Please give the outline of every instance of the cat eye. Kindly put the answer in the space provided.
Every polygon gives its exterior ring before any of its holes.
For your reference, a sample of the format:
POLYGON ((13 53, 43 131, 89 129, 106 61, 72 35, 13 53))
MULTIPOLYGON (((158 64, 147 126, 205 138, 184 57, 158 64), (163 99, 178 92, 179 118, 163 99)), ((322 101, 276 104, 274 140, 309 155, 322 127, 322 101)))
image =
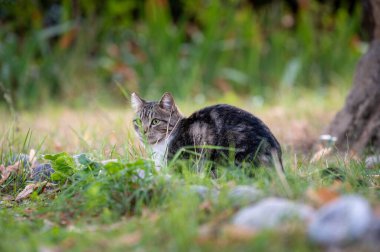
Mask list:
POLYGON ((156 119, 153 119, 151 123, 152 126, 156 125, 160 123, 160 120, 156 119))

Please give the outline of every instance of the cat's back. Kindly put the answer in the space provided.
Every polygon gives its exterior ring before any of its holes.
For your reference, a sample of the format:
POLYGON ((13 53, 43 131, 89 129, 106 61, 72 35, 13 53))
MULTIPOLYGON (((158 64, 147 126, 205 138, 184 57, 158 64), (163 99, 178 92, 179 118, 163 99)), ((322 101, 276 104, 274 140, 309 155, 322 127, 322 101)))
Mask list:
POLYGON ((188 117, 188 123, 192 123, 201 122, 210 123, 216 126, 222 127, 223 126, 232 126, 234 127, 238 125, 243 126, 251 126, 258 125, 266 127, 264 123, 258 118, 252 114, 244 110, 231 105, 225 104, 219 104, 215 105, 209 106, 195 112, 188 117))
MULTIPOLYGON (((181 147, 188 146, 200 146, 204 145, 230 147, 235 147, 235 158, 237 161, 248 160, 256 160, 260 159, 260 163, 268 162, 271 158, 271 153, 274 149, 277 152, 279 157, 281 157, 281 148, 277 140, 266 125, 258 118, 252 114, 239 108, 226 104, 219 104, 204 108, 195 112, 188 117, 181 120, 173 136, 173 140, 169 146, 169 152, 173 154, 177 152, 181 147)), ((215 160, 223 151, 211 151, 211 159, 215 160)))
POLYGON ((216 104, 218 105, 209 106, 195 112, 183 121, 181 125, 182 129, 182 132, 187 132, 189 137, 193 137, 200 138, 203 134, 203 138, 208 139, 214 139, 214 141, 206 141, 209 145, 217 142, 216 140, 224 139, 227 137, 237 138, 232 140, 244 139, 246 141, 251 141, 255 139, 265 139, 274 146, 279 144, 269 129, 259 118, 244 110, 228 104, 216 104))

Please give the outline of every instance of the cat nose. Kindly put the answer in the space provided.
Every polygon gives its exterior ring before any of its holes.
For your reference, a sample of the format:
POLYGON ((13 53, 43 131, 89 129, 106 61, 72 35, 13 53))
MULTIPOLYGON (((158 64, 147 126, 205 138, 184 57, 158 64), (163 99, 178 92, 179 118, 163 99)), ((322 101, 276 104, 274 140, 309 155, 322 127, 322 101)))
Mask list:
POLYGON ((143 127, 144 134, 146 134, 149 128, 150 127, 143 127))

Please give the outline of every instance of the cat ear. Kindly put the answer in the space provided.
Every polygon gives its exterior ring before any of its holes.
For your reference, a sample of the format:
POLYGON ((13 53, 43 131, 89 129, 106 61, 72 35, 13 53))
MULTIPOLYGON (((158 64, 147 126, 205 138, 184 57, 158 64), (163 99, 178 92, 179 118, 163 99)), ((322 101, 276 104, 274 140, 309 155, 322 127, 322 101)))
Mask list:
POLYGON ((166 92, 162 97, 159 103, 160 107, 166 110, 171 110, 175 108, 176 108, 175 105, 173 96, 170 93, 166 92))
POLYGON ((145 101, 141 98, 135 93, 132 93, 131 98, 131 105, 134 110, 137 111, 144 105, 145 101))

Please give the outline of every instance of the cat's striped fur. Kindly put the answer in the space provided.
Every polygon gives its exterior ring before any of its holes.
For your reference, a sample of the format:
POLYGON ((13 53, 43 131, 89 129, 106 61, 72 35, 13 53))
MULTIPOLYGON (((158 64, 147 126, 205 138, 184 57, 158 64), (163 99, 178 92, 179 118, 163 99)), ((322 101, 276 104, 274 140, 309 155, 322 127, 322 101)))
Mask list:
MULTIPOLYGON (((248 112, 230 105, 222 104, 207 107, 195 112, 188 117, 184 117, 179 111, 171 94, 165 93, 159 101, 145 101, 136 94, 134 92, 131 97, 132 105, 136 113, 134 121, 134 127, 141 141, 148 145, 152 148, 155 159, 158 166, 164 164, 168 159, 170 160, 180 150, 186 148, 196 152, 202 154, 203 158, 218 162, 222 162, 229 158, 233 157, 235 163, 250 162, 255 166, 263 165, 268 166, 273 165, 273 156, 277 156, 279 162, 282 167, 282 154, 280 144, 265 124, 259 119, 248 112), (211 147, 216 146, 220 148, 211 147)), ((180 157, 189 158, 189 152, 184 151, 180 157)))

